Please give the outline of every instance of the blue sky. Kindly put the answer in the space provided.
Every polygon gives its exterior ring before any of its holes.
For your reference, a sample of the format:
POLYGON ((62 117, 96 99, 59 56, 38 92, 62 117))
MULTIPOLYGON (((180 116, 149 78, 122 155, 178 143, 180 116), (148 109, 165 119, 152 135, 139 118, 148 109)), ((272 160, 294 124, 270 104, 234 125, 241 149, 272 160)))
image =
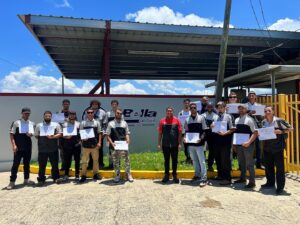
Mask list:
MULTIPOLYGON (((26 92, 59 92, 61 75, 46 53, 18 18, 16 14, 35 14, 78 17, 146 22, 191 24, 216 26, 222 24, 225 4, 225 0, 171 0, 167 1, 153 0, 108 0, 104 1, 100 0, 12 0, 8 1, 1 1, 0 6, 1 18, 0 23, 2 30, 0 37, 0 91, 5 92, 21 91, 26 92), (42 85, 47 80, 46 88, 42 85)), ((190 94, 190 90, 198 90, 195 94, 213 94, 213 89, 204 90, 204 81, 195 82, 173 81, 148 82, 144 81, 112 81, 112 93, 133 93, 144 94, 148 93, 167 94, 190 94)), ((283 0, 262 0, 264 12, 268 27, 283 30, 295 30, 300 28, 300 0, 287 0, 283 6, 283 0)), ((232 0, 231 25, 240 28, 258 28, 251 9, 250 0, 232 0)), ((91 89, 95 81, 66 81, 67 92, 84 93, 91 89)), ((263 24, 262 16, 259 5, 259 0, 252 0, 261 24, 263 24)))

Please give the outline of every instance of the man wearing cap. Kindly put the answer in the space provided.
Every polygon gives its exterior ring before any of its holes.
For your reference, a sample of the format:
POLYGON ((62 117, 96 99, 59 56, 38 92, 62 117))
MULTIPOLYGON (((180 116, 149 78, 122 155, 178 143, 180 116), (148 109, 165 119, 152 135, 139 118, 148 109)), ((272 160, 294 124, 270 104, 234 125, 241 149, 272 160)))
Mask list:
MULTIPOLYGON (((254 120, 258 128, 261 128, 261 124, 263 119, 263 117, 259 115, 255 115, 256 113, 254 109, 253 111, 253 107, 259 105, 261 105, 256 102, 256 99, 257 97, 255 92, 254 91, 250 91, 248 94, 248 103, 247 101, 248 109, 248 113, 254 120)), ((255 141, 255 150, 256 164, 256 168, 260 169, 264 169, 264 168, 261 163, 261 148, 260 143, 258 137, 255 141)))
POLYGON ((217 115, 214 111, 214 107, 213 107, 212 103, 208 102, 206 106, 206 112, 205 112, 202 114, 201 115, 205 118, 206 124, 208 128, 206 131, 206 141, 208 148, 208 170, 210 171, 214 171, 213 166, 215 158, 215 151, 214 146, 215 148, 214 141, 214 135, 212 132, 210 127, 213 122, 213 121, 217 119, 217 115))
POLYGON ((33 134, 34 130, 34 124, 29 118, 31 111, 28 107, 21 109, 21 119, 14 121, 11 126, 10 131, 10 141, 12 146, 12 150, 14 154, 13 163, 11 170, 10 182, 6 189, 10 190, 15 187, 15 183, 17 176, 18 169, 22 158, 23 158, 24 170, 24 185, 31 185, 35 183, 29 179, 30 171, 30 163, 32 151, 32 143, 31 138, 33 134))
POLYGON ((101 146, 102 132, 103 132, 99 121, 95 119, 94 118, 94 108, 90 108, 86 110, 86 114, 87 116, 86 120, 82 121, 80 125, 80 130, 90 130, 94 133, 93 137, 89 137, 91 138, 83 139, 81 136, 83 150, 82 159, 82 173, 81 178, 79 182, 83 184, 86 180, 87 167, 89 156, 92 155, 93 163, 93 175, 94 173, 93 179, 96 180, 102 179, 101 178, 99 174, 99 166, 98 162, 99 156, 99 149, 101 146))
POLYGON ((217 107, 218 115, 216 119, 213 123, 211 127, 215 127, 217 122, 218 123, 224 123, 226 126, 226 130, 219 131, 214 133, 214 145, 216 162, 217 162, 218 177, 222 179, 224 181, 219 184, 224 185, 230 185, 231 183, 231 152, 232 134, 234 130, 231 115, 227 114, 226 111, 226 106, 224 102, 221 101, 217 103, 217 107))
MULTIPOLYGON (((190 99, 185 99, 183 102, 184 107, 178 114, 178 118, 180 119, 183 130, 182 128, 182 136, 184 136, 185 131, 183 127, 184 127, 184 125, 183 119, 184 119, 188 117, 189 115, 190 117, 190 111, 189 107, 190 103, 190 99), (180 118, 184 118, 182 119, 180 118)), ((186 158, 186 163, 190 163, 190 164, 192 163, 188 150, 187 145, 186 143, 182 144, 184 145, 184 151, 186 158)))
MULTIPOLYGON (((88 108, 92 108, 94 111, 94 119, 98 121, 99 121, 100 124, 104 132, 106 130, 107 124, 108 123, 106 111, 101 107, 101 102, 97 100, 93 99, 95 100, 91 100, 90 105, 88 108)), ((99 149, 99 157, 98 161, 99 165, 99 168, 104 168, 103 155, 103 138, 101 141, 101 146, 99 149)), ((93 160, 91 154, 89 158, 88 169, 92 169, 93 167, 93 160)), ((86 115, 87 108, 82 115, 82 120, 86 120, 87 118, 87 113, 86 115)))
POLYGON ((44 111, 44 122, 38 123, 35 129, 35 136, 38 141, 38 155, 39 171, 37 180, 39 186, 43 186, 46 180, 45 173, 47 162, 49 158, 52 169, 51 170, 51 175, 54 183, 60 183, 62 179, 59 179, 59 173, 58 164, 59 160, 58 145, 58 139, 62 136, 62 132, 61 127, 58 123, 51 121, 52 117, 52 111, 44 111))
POLYGON ((247 114, 248 108, 248 104, 240 104, 238 107, 239 113, 240 115, 235 121, 236 130, 235 130, 233 147, 236 148, 239 163, 241 171, 240 179, 237 180, 233 183, 246 183, 246 171, 248 168, 250 174, 249 183, 244 188, 255 188, 255 176, 254 161, 253 156, 255 145, 255 140, 257 137, 257 126, 254 120, 247 114), (248 137, 246 141, 242 143, 236 144, 235 140, 238 136, 248 137))
POLYGON ((188 148, 193 162, 195 173, 194 177, 193 177, 192 181, 200 180, 200 187, 202 187, 206 186, 207 182, 207 174, 205 158, 204 151, 205 135, 205 131, 207 128, 205 118, 197 113, 197 108, 195 103, 191 103, 190 106, 191 114, 185 122, 184 127, 186 131, 185 135, 184 142, 188 144, 188 148), (197 135, 198 139, 195 143, 187 143, 187 137, 186 137, 189 133, 193 133, 193 134, 197 135))
POLYGON ((78 180, 79 178, 80 163, 81 145, 80 137, 79 132, 80 123, 76 120, 76 112, 74 111, 69 111, 68 120, 62 125, 63 129, 63 147, 64 151, 65 167, 65 173, 64 180, 67 180, 69 176, 69 172, 72 160, 72 156, 74 157, 75 165, 75 179, 78 180), (65 131, 69 130, 70 132, 69 133, 65 132, 65 131))

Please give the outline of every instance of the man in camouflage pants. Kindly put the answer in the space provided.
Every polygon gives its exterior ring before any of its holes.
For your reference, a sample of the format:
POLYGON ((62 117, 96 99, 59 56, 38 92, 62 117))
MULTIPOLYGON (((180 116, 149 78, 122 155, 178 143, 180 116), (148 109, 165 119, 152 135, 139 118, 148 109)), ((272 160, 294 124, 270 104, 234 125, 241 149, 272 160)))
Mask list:
POLYGON ((112 154, 113 164, 115 172, 115 177, 113 181, 117 183, 120 182, 120 159, 123 158, 125 159, 125 169, 127 176, 127 178, 129 182, 133 182, 133 179, 130 170, 130 164, 129 157, 128 146, 130 142, 128 125, 125 120, 122 119, 122 111, 119 107, 116 111, 115 115, 115 119, 109 122, 107 128, 106 135, 107 133, 107 139, 109 143, 112 150, 112 154), (127 149, 122 147, 126 147, 127 144, 127 149))

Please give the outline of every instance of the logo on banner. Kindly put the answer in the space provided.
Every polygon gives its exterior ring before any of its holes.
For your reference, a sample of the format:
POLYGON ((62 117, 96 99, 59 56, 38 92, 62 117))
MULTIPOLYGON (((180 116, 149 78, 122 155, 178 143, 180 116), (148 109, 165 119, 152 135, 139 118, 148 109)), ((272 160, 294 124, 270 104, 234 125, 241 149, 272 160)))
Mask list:
POLYGON ((123 112, 124 118, 129 125, 135 125, 139 124, 143 126, 148 126, 155 125, 156 123, 157 111, 155 111, 148 109, 141 109, 140 111, 136 111, 132 109, 124 109, 123 112))

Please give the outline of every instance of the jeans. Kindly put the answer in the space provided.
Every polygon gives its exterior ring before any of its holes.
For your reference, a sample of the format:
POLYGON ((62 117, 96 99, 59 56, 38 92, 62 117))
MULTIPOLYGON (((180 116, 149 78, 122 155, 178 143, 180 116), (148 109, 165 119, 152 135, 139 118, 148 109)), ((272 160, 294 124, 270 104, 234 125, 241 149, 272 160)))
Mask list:
POLYGON ((189 152, 193 162, 195 172, 195 176, 200 177, 201 177, 201 180, 207 180, 207 174, 205 158, 204 151, 204 146, 188 146, 189 152))
POLYGON ((20 163, 22 158, 23 158, 24 170, 24 179, 29 179, 30 167, 31 154, 31 150, 27 150, 29 151, 17 151, 16 154, 14 154, 13 164, 11 169, 11 173, 10 180, 11 182, 15 182, 17 178, 17 174, 20 163))
POLYGON ((58 151, 53 151, 55 152, 39 152, 38 155, 39 170, 38 179, 37 177, 38 182, 44 182, 46 179, 45 175, 45 171, 48 159, 49 158, 51 166, 51 175, 54 181, 55 180, 59 178, 59 168, 58 170, 59 155, 58 151))
POLYGON ((178 147, 162 147, 164 156, 164 163, 165 171, 165 175, 169 175, 170 163, 170 156, 172 159, 172 174, 175 175, 177 174, 177 170, 178 156, 178 147))

